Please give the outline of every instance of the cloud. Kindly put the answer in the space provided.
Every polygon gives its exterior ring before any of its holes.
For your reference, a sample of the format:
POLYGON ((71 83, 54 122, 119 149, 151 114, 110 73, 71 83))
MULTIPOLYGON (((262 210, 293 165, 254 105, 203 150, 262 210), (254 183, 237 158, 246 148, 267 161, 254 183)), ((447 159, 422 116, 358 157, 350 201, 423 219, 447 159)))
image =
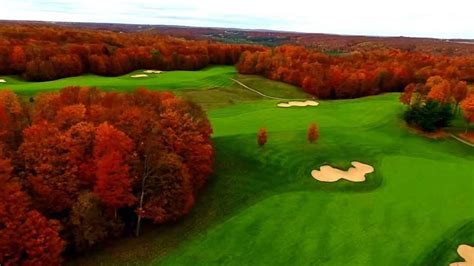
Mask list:
POLYGON ((106 1, 102 0, 24 0, 20 1, 0 0, 0 19, 12 19, 56 21, 101 22, 140 24, 165 24, 199 26, 252 28, 345 34, 407 36, 423 36, 447 38, 474 38, 474 17, 471 13, 474 6, 473 0, 453 0, 449 1, 431 0, 386 0, 382 1, 362 0, 355 1, 343 0, 319 1, 296 0, 286 1, 275 0, 271 1, 242 0, 236 1, 223 0, 219 1, 207 0, 195 1, 173 0, 137 0, 133 1, 125 0, 106 1))

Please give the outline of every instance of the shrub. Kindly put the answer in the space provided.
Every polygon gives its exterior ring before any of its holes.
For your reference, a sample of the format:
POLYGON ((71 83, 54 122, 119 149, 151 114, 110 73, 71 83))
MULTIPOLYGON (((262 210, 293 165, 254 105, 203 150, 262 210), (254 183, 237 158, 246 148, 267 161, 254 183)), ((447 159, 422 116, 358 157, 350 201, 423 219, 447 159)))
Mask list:
POLYGON ((407 110, 404 115, 404 119, 408 124, 413 125, 420 127, 423 131, 430 132, 436 131, 438 129, 448 126, 450 122, 453 118, 452 109, 449 104, 442 104, 437 101, 432 100, 428 100, 425 104, 422 103, 411 106, 407 110))

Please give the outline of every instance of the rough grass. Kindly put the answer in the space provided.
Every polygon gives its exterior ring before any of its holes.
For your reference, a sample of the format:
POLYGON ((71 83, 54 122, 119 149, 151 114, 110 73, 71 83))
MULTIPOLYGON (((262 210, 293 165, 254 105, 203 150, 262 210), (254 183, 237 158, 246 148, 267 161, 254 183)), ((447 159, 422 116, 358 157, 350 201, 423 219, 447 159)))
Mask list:
MULTIPOLYGON (((86 255, 69 262, 76 265, 306 265, 442 265, 459 260, 455 250, 460 243, 473 244, 474 200, 474 183, 472 174, 474 156, 473 149, 452 139, 432 140, 408 131, 400 117, 404 109, 398 102, 399 95, 395 93, 352 100, 324 101, 317 107, 294 108, 284 109, 275 107, 278 101, 265 99, 232 83, 226 83, 229 77, 235 77, 235 69, 226 67, 214 67, 199 73, 167 73, 170 84, 150 88, 171 90, 206 107, 214 129, 213 141, 216 149, 215 173, 199 197, 190 215, 175 224, 156 226, 146 224, 141 238, 132 237, 109 242, 86 255), (342 180, 335 183, 322 183, 311 178, 310 171, 324 164, 345 168, 354 160, 373 165, 375 170, 364 183, 352 183, 342 180), (321 138, 316 144, 308 144, 306 140, 306 128, 312 122, 318 122, 321 138), (268 129, 268 144, 260 149, 256 143, 256 132, 261 126, 268 129), (211 82, 214 78, 221 80, 217 87, 211 82)), ((253 76, 236 76, 242 82, 271 96, 294 98, 305 97, 304 93, 291 86, 253 76)), ((118 78, 105 78, 84 76, 81 84, 71 83, 82 78, 72 78, 55 85, 91 85, 104 86, 106 79, 114 81, 107 89, 129 90, 137 86, 138 79, 118 78)), ((41 83, 18 84, 15 90, 34 95, 41 83)))

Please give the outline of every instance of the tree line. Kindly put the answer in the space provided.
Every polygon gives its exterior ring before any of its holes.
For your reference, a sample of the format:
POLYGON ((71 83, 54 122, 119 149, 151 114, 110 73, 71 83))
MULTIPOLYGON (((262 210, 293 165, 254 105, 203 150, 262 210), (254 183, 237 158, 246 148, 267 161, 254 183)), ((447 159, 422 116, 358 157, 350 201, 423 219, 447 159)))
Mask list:
POLYGON ((155 32, 129 33, 81 29, 42 25, 6 24, 0 28, 0 75, 15 74, 22 75, 25 79, 34 81, 49 80, 90 73, 106 76, 122 75, 138 69, 181 70, 197 70, 212 64, 237 65, 238 71, 243 74, 255 74, 301 87, 307 92, 321 98, 352 98, 394 91, 402 91, 408 84, 426 82, 429 77, 438 75, 450 80, 474 81, 474 55, 470 54, 451 56, 424 52, 384 48, 362 49, 330 55, 319 51, 301 46, 287 45, 271 48, 256 45, 226 44, 204 40, 189 40, 160 35, 155 32))
POLYGON ((138 69, 179 70, 197 70, 213 64, 232 65, 238 61, 243 51, 254 51, 265 50, 260 46, 252 45, 228 44, 206 41, 195 41, 144 33, 127 33, 69 28, 40 25, 20 25, 16 24, 0 26, 0 75, 16 74, 21 75, 27 80, 38 81, 50 80, 90 73, 106 76, 113 76, 122 75, 138 69))
POLYGON ((402 91, 410 83, 425 82, 429 77, 438 75, 449 80, 455 80, 474 81, 474 55, 458 56, 450 56, 434 55, 418 52, 411 52, 392 49, 383 49, 367 51, 355 51, 338 55, 329 55, 300 46, 288 45, 262 51, 244 51, 237 66, 239 73, 246 74, 257 74, 273 80, 281 81, 301 87, 307 92, 319 98, 327 99, 346 98, 354 98, 388 92, 402 91))
POLYGON ((198 105, 176 98, 173 94, 139 89, 131 93, 118 93, 104 92, 96 88, 67 87, 58 92, 40 94, 34 98, 34 104, 24 101, 9 90, 0 90, 0 188, 0 265, 55 265, 60 263, 62 254, 81 253, 109 238, 127 234, 140 234, 140 224, 145 220, 161 223, 174 221, 189 212, 194 203, 196 195, 212 171, 213 151, 210 137, 212 130, 206 115, 198 105))

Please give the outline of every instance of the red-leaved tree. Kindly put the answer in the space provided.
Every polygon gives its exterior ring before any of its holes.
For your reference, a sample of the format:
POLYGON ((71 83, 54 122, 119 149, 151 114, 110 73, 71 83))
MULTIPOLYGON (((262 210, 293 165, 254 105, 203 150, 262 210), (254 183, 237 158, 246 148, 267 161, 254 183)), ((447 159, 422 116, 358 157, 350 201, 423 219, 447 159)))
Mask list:
POLYGON ((32 210, 30 200, 27 194, 22 191, 20 183, 13 178, 12 173, 13 168, 9 160, 2 158, 2 152, 0 149, 0 186, 3 190, 0 194, 0 264, 5 265, 58 265, 61 261, 61 253, 64 247, 64 242, 59 236, 59 232, 60 226, 58 221, 53 220, 49 220, 36 210, 32 210))
POLYGON ((104 203, 106 205, 114 209, 115 213, 118 208, 126 206, 130 206, 137 200, 132 193, 132 181, 129 172, 129 167, 126 163, 126 157, 133 151, 133 143, 125 134, 109 124, 105 123, 98 126, 96 130, 96 138, 94 150, 94 156, 96 164, 96 174, 97 180, 94 189, 94 191, 104 203))

